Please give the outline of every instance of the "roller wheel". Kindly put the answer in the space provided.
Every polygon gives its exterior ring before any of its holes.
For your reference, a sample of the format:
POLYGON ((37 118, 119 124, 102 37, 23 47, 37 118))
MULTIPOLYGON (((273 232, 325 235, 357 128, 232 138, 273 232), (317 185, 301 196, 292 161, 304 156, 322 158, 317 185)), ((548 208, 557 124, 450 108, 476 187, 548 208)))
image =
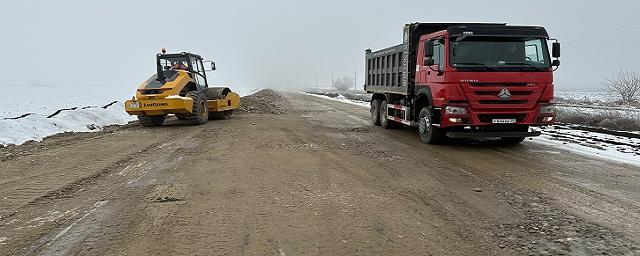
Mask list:
POLYGON ((179 114, 174 115, 180 120, 189 120, 189 115, 179 114))
POLYGON ((165 120, 165 116, 163 115, 156 116, 138 115, 138 119, 140 124, 144 127, 162 126, 165 120))
POLYGON ((227 111, 217 112, 210 112, 209 115, 209 120, 219 120, 230 119, 233 115, 233 110, 225 110, 227 111))
POLYGON ((199 125, 204 124, 208 121, 209 111, 208 105, 206 97, 204 93, 196 92, 190 92, 186 94, 187 97, 191 97, 193 100, 193 109, 191 115, 184 115, 177 118, 185 118, 181 120, 186 120, 190 121, 194 124, 199 125))

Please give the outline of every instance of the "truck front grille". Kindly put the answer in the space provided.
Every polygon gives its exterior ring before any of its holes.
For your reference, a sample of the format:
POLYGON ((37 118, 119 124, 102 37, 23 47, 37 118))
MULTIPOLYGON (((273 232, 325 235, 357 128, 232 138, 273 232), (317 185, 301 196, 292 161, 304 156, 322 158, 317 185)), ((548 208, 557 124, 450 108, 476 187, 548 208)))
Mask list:
POLYGON ((475 86, 492 87, 504 87, 521 86, 527 86, 527 83, 470 83, 471 86, 475 86))
POLYGON ((480 100, 479 102, 482 104, 525 104, 529 101, 525 100, 480 100))
MULTIPOLYGON (((500 91, 498 90, 496 91, 475 91, 476 96, 477 95, 486 96, 496 96, 498 95, 500 91)), ((510 91, 511 95, 514 96, 523 96, 530 95, 531 93, 531 91, 510 91)))

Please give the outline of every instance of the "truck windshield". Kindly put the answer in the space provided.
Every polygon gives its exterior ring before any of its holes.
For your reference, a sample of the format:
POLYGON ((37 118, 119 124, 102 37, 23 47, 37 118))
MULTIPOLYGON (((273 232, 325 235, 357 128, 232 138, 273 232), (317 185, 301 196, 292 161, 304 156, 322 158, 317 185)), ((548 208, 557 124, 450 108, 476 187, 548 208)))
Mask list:
POLYGON ((452 38, 450 45, 450 62, 452 67, 460 69, 475 69, 497 71, 546 71, 550 66, 548 51, 545 39, 537 38, 510 38, 498 37, 494 38, 488 37, 467 37, 465 38, 452 38))

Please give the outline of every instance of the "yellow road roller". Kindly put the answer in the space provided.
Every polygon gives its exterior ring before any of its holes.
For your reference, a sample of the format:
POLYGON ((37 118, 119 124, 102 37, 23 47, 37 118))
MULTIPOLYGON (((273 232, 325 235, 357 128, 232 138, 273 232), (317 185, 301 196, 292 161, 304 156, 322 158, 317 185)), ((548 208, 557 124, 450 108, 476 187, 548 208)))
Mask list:
POLYGON ((226 87, 210 87, 207 78, 207 72, 216 70, 214 61, 204 61, 201 56, 193 53, 185 52, 167 54, 164 48, 157 56, 157 72, 138 87, 134 98, 125 102, 125 109, 128 114, 137 116, 141 126, 162 126, 168 114, 173 114, 179 119, 196 125, 205 124, 208 120, 225 119, 231 118, 234 110, 240 105, 240 96, 226 87))

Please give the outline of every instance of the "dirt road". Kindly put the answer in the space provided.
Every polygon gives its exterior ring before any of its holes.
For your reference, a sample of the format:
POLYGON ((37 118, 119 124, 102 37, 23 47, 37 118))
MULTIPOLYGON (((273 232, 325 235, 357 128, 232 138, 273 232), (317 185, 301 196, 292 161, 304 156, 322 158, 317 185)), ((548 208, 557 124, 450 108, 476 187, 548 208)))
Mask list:
POLYGON ((503 147, 487 142, 462 142, 444 146, 421 145, 414 129, 384 130, 369 124, 367 109, 290 92, 277 113, 243 113, 230 120, 213 122, 200 126, 185 126, 174 120, 165 127, 149 129, 131 126, 97 134, 80 134, 54 137, 43 142, 0 151, 0 255, 371 255, 640 255, 640 168, 557 151, 528 141, 519 146, 503 147))

